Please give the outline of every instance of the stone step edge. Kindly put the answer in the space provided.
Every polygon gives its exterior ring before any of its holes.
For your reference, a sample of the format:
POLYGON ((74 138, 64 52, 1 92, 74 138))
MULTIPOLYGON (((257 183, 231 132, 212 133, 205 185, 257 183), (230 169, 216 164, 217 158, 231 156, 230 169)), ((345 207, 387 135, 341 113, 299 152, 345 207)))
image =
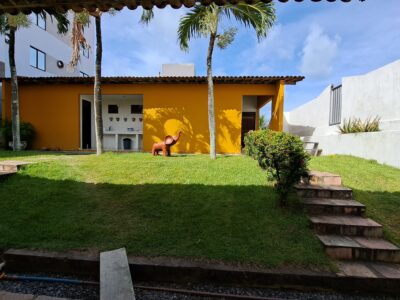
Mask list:
POLYGON ((344 186, 340 186, 324 185, 320 185, 302 184, 297 184, 293 187, 298 190, 319 190, 338 191, 343 191, 350 192, 353 190, 344 186))
POLYGON ((369 218, 367 218, 356 216, 341 216, 321 215, 318 215, 314 216, 309 216, 308 218, 312 224, 336 225, 339 226, 350 226, 372 228, 380 228, 384 227, 380 224, 369 218), (319 217, 325 217, 329 219, 330 218, 344 217, 348 219, 362 219, 366 221, 371 221, 375 224, 358 224, 340 223, 325 221, 314 221, 311 219, 315 219, 319 217))
POLYGON ((342 179, 340 175, 327 172, 315 171, 311 170, 309 173, 308 182, 313 185, 318 184, 324 184, 324 183, 329 185, 340 186, 342 185, 342 179))
POLYGON ((371 238, 355 236, 328 235, 318 234, 316 235, 323 245, 328 248, 349 248, 366 249, 371 250, 394 251, 399 251, 400 253, 400 248, 396 245, 382 238, 371 238), (360 241, 361 240, 376 242, 380 241, 392 248, 384 247, 379 247, 363 245, 360 241), (333 244, 328 242, 326 238, 339 238, 343 240, 348 240, 346 241, 350 243, 348 245, 342 244, 333 244))
POLYGON ((341 207, 362 208, 367 207, 363 204, 353 199, 345 199, 325 198, 302 198, 301 201, 304 205, 317 206, 324 206, 341 207), (333 201, 338 201, 343 203, 341 204, 336 204, 331 202, 333 201), (318 203, 313 203, 313 201, 320 202, 318 203), (324 203, 324 200, 326 200, 326 203, 324 203))

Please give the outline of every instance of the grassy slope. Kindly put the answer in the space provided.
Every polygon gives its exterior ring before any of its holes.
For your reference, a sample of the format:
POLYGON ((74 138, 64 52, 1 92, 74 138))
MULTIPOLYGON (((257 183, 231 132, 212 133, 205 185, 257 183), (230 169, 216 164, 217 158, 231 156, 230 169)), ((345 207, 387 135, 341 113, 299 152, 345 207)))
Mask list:
POLYGON ((310 167, 315 170, 326 171, 341 175, 343 180, 343 184, 353 189, 354 193, 355 199, 367 206, 367 215, 385 226, 385 233, 388 238, 400 245, 400 173, 400 169, 394 168, 376 163, 375 161, 366 160, 349 156, 327 156, 323 157, 316 157, 312 159, 310 167))
MULTIPOLYGON (((271 266, 290 265, 315 266, 328 266, 328 261, 320 245, 309 229, 307 220, 299 207, 293 206, 285 211, 276 207, 276 196, 256 162, 247 157, 220 157, 214 161, 203 155, 174 157, 166 159, 162 157, 153 157, 148 154, 116 154, 108 153, 101 157, 93 155, 64 155, 30 156, 22 159, 40 161, 0 184, 0 248, 17 247, 56 249, 108 249, 125 246, 131 254, 154 256, 172 256, 211 259, 271 266)), ((0 160, 13 158, 9 152, 0 152, 0 160)))

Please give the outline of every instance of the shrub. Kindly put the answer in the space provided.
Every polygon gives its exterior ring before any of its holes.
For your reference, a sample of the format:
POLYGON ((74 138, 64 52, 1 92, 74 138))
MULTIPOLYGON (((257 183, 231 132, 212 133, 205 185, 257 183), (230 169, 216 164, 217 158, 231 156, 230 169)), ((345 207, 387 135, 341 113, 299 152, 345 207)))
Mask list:
POLYGON ((295 184, 299 182, 301 178, 308 175, 308 171, 307 167, 309 159, 309 155, 304 151, 303 143, 299 137, 283 132, 277 132, 270 130, 259 130, 249 132, 245 137, 245 153, 257 160, 260 167, 267 171, 267 179, 275 182, 274 186, 279 195, 279 200, 281 205, 285 205, 289 193, 295 184))
MULTIPOLYGON (((28 145, 28 149, 30 147, 34 139, 35 135, 35 131, 32 124, 28 122, 21 122, 20 125, 20 130, 21 142, 26 141, 28 145)), ((13 140, 12 133, 12 122, 7 120, 6 119, 3 123, 2 128, 3 134, 6 141, 6 145, 7 143, 13 140)))
POLYGON ((375 132, 380 130, 379 127, 380 118, 378 116, 373 119, 369 118, 363 122, 360 118, 355 118, 353 119, 351 118, 347 120, 345 119, 342 126, 338 126, 340 133, 345 134, 350 133, 371 132, 375 132))

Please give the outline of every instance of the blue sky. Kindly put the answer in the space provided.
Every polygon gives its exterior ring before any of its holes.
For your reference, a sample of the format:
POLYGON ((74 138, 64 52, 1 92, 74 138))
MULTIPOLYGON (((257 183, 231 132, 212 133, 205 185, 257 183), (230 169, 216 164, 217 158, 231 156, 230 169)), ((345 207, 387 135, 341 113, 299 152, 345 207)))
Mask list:
MULTIPOLYGON (((258 43, 253 30, 238 26, 239 30, 235 40, 226 50, 215 50, 213 69, 215 75, 304 75, 306 79, 294 86, 286 87, 285 110, 288 111, 316 97, 329 84, 339 85, 342 77, 365 73, 400 58, 400 0, 367 0, 363 2, 354 0, 350 3, 342 3, 342 1, 314 3, 309 0, 299 3, 290 0, 284 4, 276 1, 277 21, 267 38, 258 43)), ((155 9, 155 19, 147 26, 138 23, 142 9, 132 11, 125 9, 114 16, 103 15, 103 41, 104 45, 103 66, 103 76, 158 76, 162 63, 195 63, 196 75, 205 75, 205 62, 207 46, 207 39, 193 40, 190 45, 190 51, 186 53, 181 51, 178 45, 176 32, 180 18, 188 9, 155 9)), ((222 27, 234 26, 236 23, 223 22, 222 27)))

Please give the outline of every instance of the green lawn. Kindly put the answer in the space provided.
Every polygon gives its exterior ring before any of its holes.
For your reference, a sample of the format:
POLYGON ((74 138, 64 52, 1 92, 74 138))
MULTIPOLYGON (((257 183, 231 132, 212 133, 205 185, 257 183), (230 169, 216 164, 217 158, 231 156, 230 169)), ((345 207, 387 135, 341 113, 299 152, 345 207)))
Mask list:
MULTIPOLYGON (((213 162, 207 155, 182 155, 169 158, 153 157, 149 154, 118 154, 108 153, 100 157, 93 155, 73 155, 27 152, 21 152, 19 159, 39 162, 28 167, 0 184, 0 248, 35 248, 60 250, 67 249, 109 249, 125 246, 130 254, 150 256, 171 256, 223 261, 274 267, 283 265, 325 267, 330 265, 321 246, 309 228, 308 222, 300 206, 293 200, 290 208, 282 209, 276 206, 276 195, 255 161, 244 156, 222 156, 213 162)), ((0 152, 0 160, 15 159, 12 152, 0 152)))
POLYGON ((379 164, 374 161, 366 160, 349 156, 328 156, 324 157, 316 157, 311 160, 310 168, 316 170, 331 172, 341 175, 343 180, 343 184, 353 189, 355 199, 367 206, 367 215, 383 225, 384 227, 386 236, 394 242, 400 245, 400 169, 379 164))

